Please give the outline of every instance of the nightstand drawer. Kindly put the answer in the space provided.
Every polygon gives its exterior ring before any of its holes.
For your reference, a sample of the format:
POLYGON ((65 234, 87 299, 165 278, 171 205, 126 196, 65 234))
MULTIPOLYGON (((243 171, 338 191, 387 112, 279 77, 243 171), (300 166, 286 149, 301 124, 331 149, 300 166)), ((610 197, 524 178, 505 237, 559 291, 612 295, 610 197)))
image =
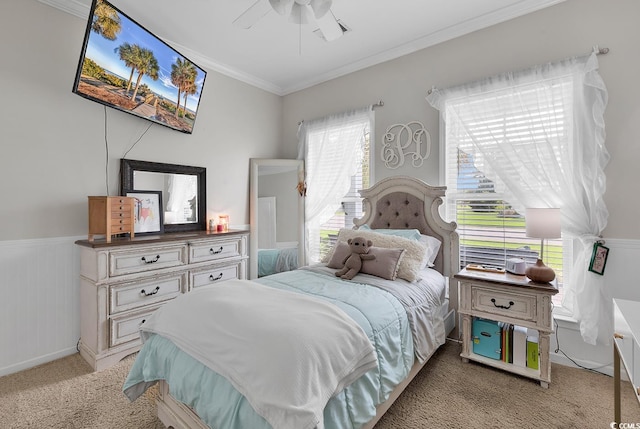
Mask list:
POLYGON ((520 291, 517 293, 511 293, 474 285, 472 287, 472 309, 475 310, 493 314, 498 314, 521 320, 531 321, 535 321, 536 309, 536 295, 525 295, 520 291))

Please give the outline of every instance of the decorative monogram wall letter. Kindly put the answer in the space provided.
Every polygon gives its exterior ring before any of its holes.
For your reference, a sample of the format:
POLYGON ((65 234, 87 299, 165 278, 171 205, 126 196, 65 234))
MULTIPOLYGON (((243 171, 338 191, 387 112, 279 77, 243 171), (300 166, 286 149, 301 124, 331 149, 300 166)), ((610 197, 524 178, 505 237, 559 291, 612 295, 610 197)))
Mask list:
POLYGON ((381 158, 384 162, 386 167, 390 169, 395 169, 403 165, 407 156, 411 157, 413 167, 417 168, 422 166, 425 159, 429 157, 431 149, 431 136, 422 123, 415 121, 405 124, 396 124, 388 127, 385 134, 382 139, 382 143, 381 158))

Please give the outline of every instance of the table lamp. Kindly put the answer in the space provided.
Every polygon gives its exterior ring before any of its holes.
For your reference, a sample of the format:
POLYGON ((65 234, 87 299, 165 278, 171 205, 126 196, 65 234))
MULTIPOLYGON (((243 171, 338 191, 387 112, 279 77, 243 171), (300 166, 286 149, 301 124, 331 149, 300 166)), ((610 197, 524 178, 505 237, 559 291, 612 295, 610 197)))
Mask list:
POLYGON ((540 256, 535 264, 527 267, 525 274, 529 279, 535 282, 544 283, 552 281, 555 277, 555 272, 551 268, 546 266, 543 261, 544 253, 544 239, 561 238, 561 216, 560 209, 556 208, 527 208, 525 213, 526 225, 526 236, 532 238, 541 238, 541 247, 540 256))

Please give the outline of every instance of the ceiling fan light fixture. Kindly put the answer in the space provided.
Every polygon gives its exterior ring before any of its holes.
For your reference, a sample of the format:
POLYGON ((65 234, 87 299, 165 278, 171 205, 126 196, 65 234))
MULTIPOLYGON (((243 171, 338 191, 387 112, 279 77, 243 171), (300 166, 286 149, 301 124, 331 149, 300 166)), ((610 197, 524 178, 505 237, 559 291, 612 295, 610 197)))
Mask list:
POLYGON ((292 7, 290 16, 289 17, 289 22, 299 24, 307 24, 311 22, 312 14, 309 8, 309 6, 305 5, 300 5, 297 0, 296 0, 292 7))
POLYGON ((328 13, 332 5, 332 0, 310 0, 310 5, 313 10, 315 18, 317 19, 321 18, 328 13))
POLYGON ((283 15, 289 15, 296 0, 268 0, 271 6, 278 14, 283 15))

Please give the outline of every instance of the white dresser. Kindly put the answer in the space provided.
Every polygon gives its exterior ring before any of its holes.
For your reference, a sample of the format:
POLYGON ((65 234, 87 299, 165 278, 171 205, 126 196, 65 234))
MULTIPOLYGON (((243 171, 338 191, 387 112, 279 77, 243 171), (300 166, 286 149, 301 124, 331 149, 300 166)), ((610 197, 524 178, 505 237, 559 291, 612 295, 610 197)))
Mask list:
POLYGON ((140 348, 139 325, 156 309, 177 296, 198 287, 234 278, 247 279, 248 251, 248 231, 232 230, 227 232, 213 232, 203 231, 140 236, 129 238, 113 239, 109 244, 104 240, 80 240, 75 243, 80 246, 81 265, 80 270, 81 281, 80 294, 81 337, 79 343, 80 354, 96 370, 107 368, 140 348))

